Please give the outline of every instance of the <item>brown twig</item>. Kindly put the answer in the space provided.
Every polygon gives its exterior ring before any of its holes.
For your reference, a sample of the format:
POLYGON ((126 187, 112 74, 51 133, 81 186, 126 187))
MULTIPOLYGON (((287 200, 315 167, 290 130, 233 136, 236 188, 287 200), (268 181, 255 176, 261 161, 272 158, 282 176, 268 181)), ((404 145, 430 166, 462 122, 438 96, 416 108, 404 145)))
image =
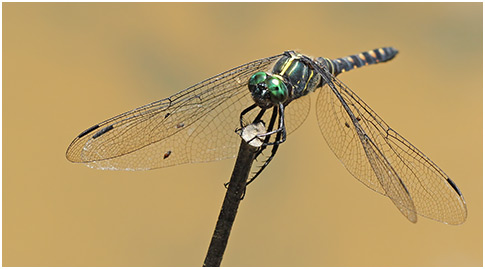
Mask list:
POLYGON ((238 155, 226 193, 219 217, 217 222, 205 260, 203 266, 206 267, 216 267, 220 266, 230 233, 233 224, 236 216, 239 204, 245 192, 246 183, 255 155, 257 148, 250 145, 242 138, 238 155))

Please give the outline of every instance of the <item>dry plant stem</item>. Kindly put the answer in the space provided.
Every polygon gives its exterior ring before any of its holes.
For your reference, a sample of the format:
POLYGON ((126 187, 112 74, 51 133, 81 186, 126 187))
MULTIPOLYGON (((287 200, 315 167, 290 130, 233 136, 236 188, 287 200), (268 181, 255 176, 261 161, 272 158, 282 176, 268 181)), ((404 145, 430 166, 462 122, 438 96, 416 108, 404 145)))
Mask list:
POLYGON ((216 267, 220 266, 225 249, 227 244, 231 229, 237 213, 237 211, 241 198, 245 191, 246 183, 255 155, 257 148, 251 146, 242 139, 237 158, 229 184, 226 193, 221 210, 209 247, 203 266, 206 267, 216 267))

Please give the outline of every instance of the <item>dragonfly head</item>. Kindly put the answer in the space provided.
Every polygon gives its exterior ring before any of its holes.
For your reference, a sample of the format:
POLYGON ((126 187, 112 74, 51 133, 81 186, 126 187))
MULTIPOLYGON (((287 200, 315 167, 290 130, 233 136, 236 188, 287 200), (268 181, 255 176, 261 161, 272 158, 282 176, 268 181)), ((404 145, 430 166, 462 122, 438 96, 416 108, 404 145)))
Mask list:
POLYGON ((268 74, 264 72, 257 72, 251 76, 248 82, 248 86, 250 91, 252 95, 253 100, 261 107, 266 108, 272 107, 280 103, 285 102, 288 98, 288 88, 280 77, 268 74))

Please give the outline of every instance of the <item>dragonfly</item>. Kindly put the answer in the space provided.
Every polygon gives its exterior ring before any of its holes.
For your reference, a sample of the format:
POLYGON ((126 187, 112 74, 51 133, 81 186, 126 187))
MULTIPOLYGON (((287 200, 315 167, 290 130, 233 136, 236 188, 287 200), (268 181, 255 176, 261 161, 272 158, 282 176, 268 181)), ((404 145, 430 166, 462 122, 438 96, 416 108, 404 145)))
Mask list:
POLYGON ((253 124, 260 124, 264 131, 256 136, 261 140, 256 156, 266 156, 263 164, 248 183, 255 179, 272 160, 281 144, 285 142, 287 137, 303 123, 310 111, 310 94, 318 91, 316 106, 317 119, 322 135, 333 152, 350 173, 367 187, 389 198, 404 216, 413 223, 417 222, 417 214, 447 224, 462 224, 467 218, 467 209, 463 195, 451 178, 424 154, 393 129, 344 83, 335 77, 340 74, 364 66, 386 62, 394 58, 399 51, 391 47, 384 47, 336 59, 318 57, 314 58, 292 51, 250 62, 224 72, 196 84, 169 97, 134 109, 104 121, 89 128, 79 134, 68 147, 66 157, 71 162, 84 163, 91 167, 110 170, 146 170, 183 164, 213 161, 236 157, 241 137, 236 133, 253 124), (270 151, 269 156, 261 153, 270 151))

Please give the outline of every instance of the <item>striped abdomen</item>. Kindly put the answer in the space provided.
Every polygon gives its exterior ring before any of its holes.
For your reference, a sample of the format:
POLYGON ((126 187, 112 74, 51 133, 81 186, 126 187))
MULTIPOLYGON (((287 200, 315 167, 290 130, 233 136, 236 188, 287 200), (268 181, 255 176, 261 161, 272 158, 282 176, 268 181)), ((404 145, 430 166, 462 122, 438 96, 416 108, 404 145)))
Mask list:
POLYGON ((391 47, 386 47, 368 51, 353 55, 333 60, 326 58, 319 57, 315 60, 325 64, 331 73, 336 76, 344 72, 367 65, 374 64, 391 60, 398 52, 397 50, 391 47))

